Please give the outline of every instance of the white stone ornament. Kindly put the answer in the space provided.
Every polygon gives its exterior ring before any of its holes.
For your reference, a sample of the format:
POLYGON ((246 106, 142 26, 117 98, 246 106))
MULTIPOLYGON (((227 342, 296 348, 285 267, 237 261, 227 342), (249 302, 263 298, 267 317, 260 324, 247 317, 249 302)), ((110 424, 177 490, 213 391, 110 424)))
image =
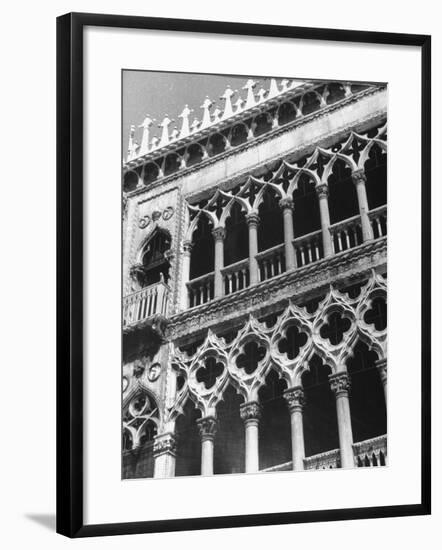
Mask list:
POLYGON ((220 99, 224 99, 225 101, 224 111, 222 117, 223 120, 232 116, 233 115, 232 102, 232 96, 236 93, 232 90, 230 85, 228 85, 224 93, 220 98, 220 99))
POLYGON ((179 116, 182 120, 182 124, 180 134, 180 138, 187 137, 190 133, 189 117, 193 110, 189 109, 188 105, 186 104, 183 110, 179 116))
POLYGON ((149 115, 146 115, 146 116, 142 123, 142 124, 138 127, 143 129, 141 144, 140 149, 140 155, 143 155, 148 153, 149 149, 149 129, 152 125, 154 121, 149 115))
POLYGON ((169 118, 167 113, 162 122, 159 126, 159 128, 162 128, 162 133, 160 143, 160 147, 161 147, 168 144, 169 142, 169 132, 168 128, 170 124, 174 121, 169 118))
POLYGON ((201 107, 203 110, 203 116, 201 125, 201 129, 205 128, 211 125, 211 120, 210 109, 213 104, 213 102, 206 95, 206 97, 201 107))

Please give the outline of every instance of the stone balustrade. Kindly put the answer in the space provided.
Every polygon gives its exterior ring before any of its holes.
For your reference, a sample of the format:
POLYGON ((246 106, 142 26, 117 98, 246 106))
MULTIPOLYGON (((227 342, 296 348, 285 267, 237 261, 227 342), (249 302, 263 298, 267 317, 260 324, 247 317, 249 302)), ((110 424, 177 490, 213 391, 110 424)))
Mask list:
POLYGON ((229 265, 222 269, 221 272, 223 280, 225 295, 228 295, 238 290, 248 287, 250 282, 249 275, 249 262, 247 258, 229 265))
POLYGON ((387 435, 383 435, 374 438, 353 444, 353 448, 355 459, 355 465, 359 467, 382 466, 387 464, 387 435))
POLYGON ((282 273, 285 271, 285 263, 284 244, 280 244, 257 254, 256 258, 258 262, 260 282, 266 280, 282 273))
POLYGON ((206 303, 214 298, 214 272, 212 272, 199 277, 192 280, 187 283, 188 295, 189 303, 189 307, 194 307, 206 303))
POLYGON ((361 217, 358 215, 343 221, 341 221, 330 226, 330 233, 335 253, 338 253, 360 245, 363 242, 361 224, 361 217))
POLYGON ((167 308, 170 291, 169 286, 163 282, 157 282, 123 298, 123 326, 131 325, 157 314, 163 315, 167 315, 167 308))
POLYGON ((321 230, 319 230, 292 240, 295 251, 296 262, 298 267, 301 267, 323 258, 323 248, 322 243, 321 230))
POLYGON ((387 235, 387 206, 382 206, 377 208, 370 211, 369 213, 369 217, 372 227, 374 238, 382 237, 387 235))

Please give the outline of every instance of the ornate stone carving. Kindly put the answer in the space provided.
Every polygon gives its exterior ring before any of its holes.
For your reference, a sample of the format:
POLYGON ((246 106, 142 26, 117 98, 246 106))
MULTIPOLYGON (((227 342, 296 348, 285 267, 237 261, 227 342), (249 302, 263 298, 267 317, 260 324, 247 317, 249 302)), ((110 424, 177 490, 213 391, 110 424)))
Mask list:
POLYGON ((258 225, 260 220, 259 216, 257 212, 250 212, 250 213, 246 215, 246 219, 249 226, 253 225, 257 226, 258 225))
POLYGON ((215 417, 209 416, 210 417, 205 417, 198 420, 197 419, 197 423, 202 440, 213 440, 215 436, 217 429, 217 421, 215 417))
POLYGON ((218 227, 214 229, 213 229, 212 233, 214 237, 215 240, 223 240, 225 237, 225 233, 226 235, 225 229, 222 227, 218 227))
POLYGON ((351 382, 349 374, 346 372, 339 372, 329 376, 330 385, 331 389, 337 396, 349 393, 351 386, 351 382))
POLYGON ((280 200, 279 203, 280 208, 284 210, 285 209, 291 209, 291 211, 294 207, 294 203, 293 199, 289 197, 285 197, 280 200))
POLYGON ((321 184, 316 186, 316 191, 318 198, 327 198, 329 194, 329 192, 328 185, 324 183, 321 184))
POLYGON ((145 229, 152 222, 157 222, 161 217, 166 221, 172 218, 175 211, 173 206, 167 206, 163 211, 159 210, 152 211, 151 216, 147 214, 141 217, 138 222, 139 229, 145 229))
POLYGON ((365 183, 367 179, 363 168, 362 168, 353 172, 351 176, 354 183, 356 184, 361 183, 365 183))
POLYGON ((151 382, 155 382, 159 377, 161 373, 161 364, 157 362, 150 366, 148 373, 148 380, 151 382))
POLYGON ((157 435, 154 439, 153 454, 155 458, 163 454, 172 454, 174 457, 176 454, 176 436, 172 433, 168 432, 163 434, 157 435))
POLYGON ((255 401, 252 402, 244 403, 240 406, 240 415, 242 419, 245 423, 253 421, 255 422, 259 422, 262 412, 261 407, 259 403, 255 401))
POLYGON ((193 246, 193 244, 191 241, 187 240, 183 242, 183 253, 186 254, 190 254, 192 250, 193 246))
POLYGON ((296 412, 301 412, 305 404, 305 399, 304 392, 301 386, 297 386, 289 389, 284 392, 284 397, 288 404, 289 409, 291 413, 296 412))

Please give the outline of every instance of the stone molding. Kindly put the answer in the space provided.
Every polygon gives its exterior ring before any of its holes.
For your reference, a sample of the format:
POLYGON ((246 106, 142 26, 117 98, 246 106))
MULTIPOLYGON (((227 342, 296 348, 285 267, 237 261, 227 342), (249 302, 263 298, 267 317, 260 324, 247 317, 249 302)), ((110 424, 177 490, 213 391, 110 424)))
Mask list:
POLYGON ((197 420, 197 424, 202 441, 213 440, 216 434, 217 430, 217 419, 213 416, 209 416, 197 420))
POLYGON ((240 409, 240 415, 242 420, 246 423, 258 423, 262 415, 262 409, 259 403, 255 401, 249 402, 241 404, 240 409))
POLYGON ((161 455, 166 454, 170 454, 176 457, 176 449, 177 447, 175 434, 169 432, 163 434, 157 435, 154 439, 153 454, 155 458, 161 455))
POLYGON ((226 233, 225 229, 222 227, 218 227, 212 230, 212 234, 216 242, 217 241, 224 240, 226 233))
POLYGON ((292 198, 288 197, 285 197, 279 201, 279 205, 282 210, 288 209, 293 210, 294 206, 294 202, 292 198))
POLYGON ((291 388, 284 391, 284 397, 287 402, 289 409, 290 413, 298 412, 302 412, 306 402, 304 392, 302 386, 298 386, 291 388))
POLYGON ((321 184, 316 187, 316 191, 318 198, 323 198, 323 197, 327 198, 329 194, 329 192, 328 185, 324 183, 322 184, 321 184))
POLYGON ((350 376, 347 372, 339 372, 329 376, 329 380, 331 389, 335 394, 338 397, 342 395, 347 395, 350 391, 351 387, 351 383, 350 376))
POLYGON ((354 183, 356 184, 361 183, 365 183, 367 180, 367 178, 363 169, 359 169, 355 171, 353 171, 351 176, 354 183))
POLYGON ((246 220, 249 227, 252 226, 258 226, 260 221, 260 220, 259 216, 257 212, 251 212, 246 215, 246 220))

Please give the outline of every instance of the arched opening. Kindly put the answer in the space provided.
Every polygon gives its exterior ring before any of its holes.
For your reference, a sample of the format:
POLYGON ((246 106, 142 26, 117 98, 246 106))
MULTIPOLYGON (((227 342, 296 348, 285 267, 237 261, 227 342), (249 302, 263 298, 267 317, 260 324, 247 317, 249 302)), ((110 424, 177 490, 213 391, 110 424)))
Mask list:
POLYGON ((313 112, 318 110, 320 107, 320 99, 317 93, 313 92, 308 92, 303 96, 302 101, 302 114, 307 115, 313 112))
POLYGON ((226 150, 226 138, 221 134, 216 134, 211 136, 209 141, 208 148, 208 152, 209 156, 214 156, 220 154, 226 150))
POLYGON ((258 228, 258 250, 261 251, 266 250, 284 242, 284 236, 283 217, 281 209, 279 205, 279 197, 276 191, 272 188, 267 187, 263 195, 263 200, 259 206, 259 218, 260 220, 258 228))
POLYGON ((187 150, 187 160, 186 165, 189 167, 193 165, 197 164, 201 162, 204 156, 204 152, 202 146, 196 143, 191 145, 190 145, 187 150))
POLYGON ((165 160, 164 167, 164 175, 166 176, 176 172, 180 169, 181 161, 181 160, 178 154, 172 153, 167 156, 165 160))
POLYGON ((245 471, 245 434, 244 425, 240 415, 240 406, 243 400, 237 393, 233 386, 229 385, 224 392, 223 399, 217 406, 217 416, 218 422, 214 445, 214 474, 221 474, 241 473, 245 471))
POLYGON ((279 108, 278 113, 278 124, 281 126, 286 124, 292 121, 296 118, 296 109, 293 103, 287 102, 282 104, 279 108))
POLYGON ((333 166, 332 172, 328 178, 329 198, 329 205, 331 224, 350 218, 359 214, 359 209, 356 188, 351 176, 352 172, 346 163, 342 160, 338 159, 333 166))
POLYGON ((387 204, 387 154, 383 151, 379 145, 375 144, 370 149, 368 160, 365 163, 366 187, 367 197, 370 210, 387 204))
POLYGON ((345 95, 345 91, 343 85, 339 83, 333 83, 328 85, 328 93, 326 101, 327 104, 331 104, 341 100, 344 99, 345 95))
POLYGON ((239 203, 235 202, 230 210, 230 214, 226 221, 226 234, 224 244, 224 265, 229 265, 248 257, 248 227, 245 215, 239 203))
POLYGON ((130 171, 123 175, 124 184, 123 182, 124 190, 124 191, 128 192, 132 191, 136 189, 138 182, 138 178, 139 180, 137 173, 133 171, 130 171))
POLYGON ((363 441, 378 436, 383 435, 387 433, 387 421, 385 400, 383 386, 375 362, 378 358, 376 353, 369 350, 368 346, 359 339, 353 350, 353 356, 347 362, 347 368, 351 378, 350 404, 353 436, 354 442, 363 441))
POLYGON ((254 120, 254 136, 257 137, 271 130, 272 126, 272 120, 269 114, 264 113, 257 116, 254 120))
POLYGON ((232 130, 231 135, 230 142, 232 146, 237 146, 247 141, 248 134, 248 130, 246 126, 243 124, 239 124, 235 126, 234 126, 232 130))
POLYGON ((290 461, 292 457, 291 452, 291 435, 290 416, 285 398, 284 399, 283 393, 287 386, 286 382, 280 378, 275 371, 271 370, 265 380, 265 385, 259 390, 259 401, 262 407, 262 415, 259 426, 259 469, 261 470, 286 463, 290 461))
POLYGON ((320 229, 321 227, 319 204, 314 182, 307 173, 302 173, 298 180, 297 187, 293 192, 294 212, 293 217, 294 233, 295 237, 299 237, 311 233, 320 229))
POLYGON ((143 175, 143 179, 144 185, 148 185, 153 182, 158 178, 159 174, 159 167, 154 163, 150 163, 145 165, 143 175))
POLYGON ((148 286, 156 283, 162 280, 167 283, 169 276, 170 263, 166 258, 164 254, 170 247, 171 241, 169 233, 165 230, 156 228, 143 249, 142 258, 143 271, 139 276, 140 283, 142 287, 148 286))
POLYGON ((192 400, 188 398, 183 409, 183 414, 178 417, 176 421, 177 455, 176 454, 175 476, 181 476, 200 475, 201 469, 201 439, 197 423, 197 419, 201 417, 201 413, 195 406, 192 400))
POLYGON ((190 270, 190 278, 191 280, 213 271, 214 267, 214 241, 210 224, 206 215, 200 215, 196 228, 193 234, 192 240, 193 244, 191 253, 190 270))
POLYGON ((339 448, 339 442, 336 409, 335 397, 331 389, 328 377, 331 373, 330 367, 322 362, 321 358, 315 354, 309 362, 309 371, 304 372, 302 376, 302 383, 306 400, 304 408, 303 420, 306 457, 327 451, 339 448))

